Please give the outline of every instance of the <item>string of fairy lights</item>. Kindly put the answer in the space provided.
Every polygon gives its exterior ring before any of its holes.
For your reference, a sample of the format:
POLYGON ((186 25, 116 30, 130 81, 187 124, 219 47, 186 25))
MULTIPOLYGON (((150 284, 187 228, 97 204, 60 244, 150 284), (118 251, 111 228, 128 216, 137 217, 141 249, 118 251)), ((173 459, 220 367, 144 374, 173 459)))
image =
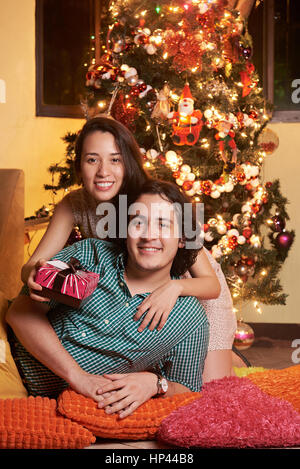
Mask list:
MULTIPOLYGON (((261 235, 253 231, 252 223, 269 199, 268 188, 270 183, 262 184, 260 173, 264 161, 269 152, 264 150, 263 146, 258 146, 251 160, 237 165, 230 171, 214 180, 203 180, 198 169, 186 164, 181 150, 165 148, 166 136, 162 126, 155 124, 155 132, 157 136, 158 148, 143 149, 146 169, 154 169, 158 159, 170 170, 175 181, 195 202, 201 202, 204 195, 217 200, 224 193, 229 193, 242 185, 249 194, 248 200, 241 206, 241 212, 234 215, 231 221, 225 220, 221 214, 211 217, 204 226, 204 239, 209 242, 213 242, 215 231, 222 237, 210 248, 215 260, 229 255, 240 245, 247 244, 255 248, 260 248, 262 244, 261 235)), ((154 56, 159 53, 160 60, 169 60, 172 55, 174 47, 181 43, 182 35, 191 46, 200 48, 201 55, 210 60, 211 68, 216 71, 224 68, 226 77, 232 76, 233 60, 228 59, 228 37, 240 35, 245 25, 243 20, 238 13, 224 9, 223 14, 218 20, 218 30, 224 38, 221 48, 217 46, 209 32, 209 16, 207 25, 202 18, 221 0, 189 0, 180 3, 173 1, 159 5, 155 2, 139 2, 139 6, 134 13, 134 17, 138 24, 132 35, 134 47, 144 49, 149 56, 154 56), (176 24, 176 30, 169 27, 151 30, 147 23, 150 10, 166 20, 166 24, 176 24), (198 28, 189 35, 182 16, 191 9, 199 15, 198 28)), ((120 10, 130 4, 130 0, 114 1, 110 2, 109 10, 115 21, 109 26, 105 44, 102 44, 102 60, 97 64, 94 58, 87 74, 87 87, 101 88, 101 81, 112 81, 115 90, 108 99, 99 99, 97 105, 100 112, 110 113, 120 90, 124 90, 124 109, 131 110, 136 105, 132 98, 144 99, 151 90, 157 95, 161 92, 172 109, 176 109, 181 98, 176 89, 153 90, 151 85, 139 77, 136 69, 124 62, 123 58, 126 53, 126 44, 122 38, 112 40, 112 34, 120 22, 120 10), (110 60, 112 55, 118 58, 118 62, 110 60)), ((206 92, 206 107, 202 109, 203 123, 208 130, 215 129, 219 121, 230 123, 231 130, 238 133, 245 146, 251 149, 256 144, 255 138, 265 126, 270 117, 264 106, 257 108, 251 105, 247 112, 232 112, 226 113, 215 104, 215 91, 223 92, 233 110, 241 96, 245 97, 251 92, 255 96, 261 95, 262 91, 256 73, 247 61, 245 70, 240 74, 231 87, 227 87, 220 74, 220 80, 208 83, 201 80, 201 62, 195 54, 188 71, 194 75, 193 85, 199 92, 206 92)), ((233 277, 231 283, 233 299, 237 299, 243 296, 244 283, 243 276, 243 263, 238 268, 240 274, 233 277)), ((199 149, 209 152, 215 141, 201 135, 197 144, 199 149)), ((268 268, 264 268, 257 274, 263 278, 268 275, 268 268)), ((144 128, 146 133, 152 130, 154 124, 149 121, 144 128)), ((261 314, 259 302, 254 301, 253 305, 257 312, 261 314)), ((272 227, 274 220, 272 216, 266 223, 266 227, 272 227)), ((245 59, 251 58, 246 46, 243 51, 245 59)), ((177 57, 179 64, 188 57, 177 57)), ((244 270, 248 272, 252 265, 248 266, 244 270)), ((180 115, 183 123, 186 116, 180 115)), ((170 126, 176 121, 170 120, 170 126)))

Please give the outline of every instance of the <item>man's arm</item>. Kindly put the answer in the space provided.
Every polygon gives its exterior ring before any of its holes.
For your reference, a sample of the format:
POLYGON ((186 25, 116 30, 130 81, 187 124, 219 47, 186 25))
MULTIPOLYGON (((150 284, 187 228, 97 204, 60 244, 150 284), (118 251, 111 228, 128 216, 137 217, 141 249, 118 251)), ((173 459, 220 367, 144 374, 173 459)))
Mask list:
MULTIPOLYGON (((160 369, 163 376, 167 379, 169 386, 168 390, 165 396, 169 397, 175 394, 182 393, 189 391, 200 391, 202 386, 202 373, 207 352, 209 335, 208 330, 208 323, 204 322, 200 327, 178 344, 163 357, 157 365, 160 369)), ((106 407, 106 413, 113 413, 119 412, 119 417, 123 418, 133 413, 138 407, 149 399, 157 394, 157 374, 146 371, 137 373, 104 375, 104 377, 109 378, 112 382, 107 385, 103 386, 99 392, 103 393, 115 391, 110 397, 104 399, 103 402, 98 404, 99 407, 106 407)))
MULTIPOLYGON (((98 407, 101 408, 105 407, 106 414, 119 413, 119 418, 124 418, 131 414, 141 405, 156 395, 158 390, 157 385, 157 374, 150 372, 135 372, 137 373, 119 374, 104 374, 104 377, 112 381, 97 391, 103 393, 111 393, 110 397, 105 398, 102 402, 98 403, 98 407)), ((182 393, 190 391, 190 389, 179 383, 168 381, 168 390, 164 395, 164 397, 170 397, 175 394, 182 393)))
POLYGON ((82 370, 73 358, 65 349, 59 340, 46 315, 49 310, 49 306, 44 303, 34 301, 29 297, 25 295, 21 295, 14 300, 7 313, 6 320, 13 330, 17 338, 29 353, 58 376, 65 380, 74 390, 99 402, 104 398, 97 392, 98 388, 109 382, 109 380, 97 375, 92 375, 82 370))

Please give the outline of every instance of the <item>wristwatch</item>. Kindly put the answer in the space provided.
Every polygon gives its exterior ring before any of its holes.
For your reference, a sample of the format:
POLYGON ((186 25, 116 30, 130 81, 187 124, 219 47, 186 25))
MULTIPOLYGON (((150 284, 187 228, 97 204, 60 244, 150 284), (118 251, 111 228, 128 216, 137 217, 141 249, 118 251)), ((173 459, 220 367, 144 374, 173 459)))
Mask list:
POLYGON ((158 390, 157 395, 161 395, 165 394, 168 390, 168 381, 161 375, 157 374, 157 388, 158 390))

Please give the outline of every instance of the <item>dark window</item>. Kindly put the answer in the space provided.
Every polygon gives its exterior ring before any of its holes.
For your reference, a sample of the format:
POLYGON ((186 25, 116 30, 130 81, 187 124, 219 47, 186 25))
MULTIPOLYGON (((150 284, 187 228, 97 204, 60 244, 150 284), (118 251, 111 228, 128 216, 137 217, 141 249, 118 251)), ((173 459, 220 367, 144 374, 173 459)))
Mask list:
POLYGON ((275 54, 274 59, 274 103, 277 110, 296 110, 300 111, 300 70, 299 59, 300 15, 300 9, 299 0, 275 0, 274 16, 275 26, 274 30, 275 44, 274 50, 275 54), (297 92, 294 92, 296 87, 299 88, 298 99, 296 99, 297 92), (294 81, 298 79, 298 84, 294 81))
POLYGON ((83 117, 83 111, 80 104, 85 92, 85 72, 95 56, 95 14, 96 6, 99 6, 99 1, 95 0, 36 0, 36 85, 37 89, 36 100, 36 109, 37 115, 44 116, 69 117, 83 117))
POLYGON ((266 98, 274 105, 273 121, 300 121, 300 75, 299 52, 300 18, 300 5, 298 0, 264 0, 251 14, 249 20, 249 31, 253 40, 253 61, 260 75, 262 84, 266 98))

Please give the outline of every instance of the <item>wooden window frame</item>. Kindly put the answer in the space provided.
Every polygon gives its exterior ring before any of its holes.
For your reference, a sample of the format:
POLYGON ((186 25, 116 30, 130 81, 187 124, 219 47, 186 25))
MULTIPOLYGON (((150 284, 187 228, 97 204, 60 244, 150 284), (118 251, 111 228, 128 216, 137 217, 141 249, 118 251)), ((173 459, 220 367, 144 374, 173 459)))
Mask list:
MULTIPOLYGON (((274 105, 274 52, 275 48, 274 39, 275 28, 274 19, 274 0, 265 0, 265 3, 263 11, 263 86, 266 99, 274 105)), ((271 122, 300 122, 300 111, 287 110, 277 111, 275 110, 272 117, 271 122)))
MULTIPOLYGON (((36 116, 47 117, 70 118, 84 118, 83 111, 81 105, 52 105, 44 104, 44 65, 43 42, 43 0, 36 0, 35 25, 36 23, 36 51, 35 55, 36 61, 36 116)), ((95 58, 98 62, 100 55, 100 16, 103 0, 95 0, 95 58)))

